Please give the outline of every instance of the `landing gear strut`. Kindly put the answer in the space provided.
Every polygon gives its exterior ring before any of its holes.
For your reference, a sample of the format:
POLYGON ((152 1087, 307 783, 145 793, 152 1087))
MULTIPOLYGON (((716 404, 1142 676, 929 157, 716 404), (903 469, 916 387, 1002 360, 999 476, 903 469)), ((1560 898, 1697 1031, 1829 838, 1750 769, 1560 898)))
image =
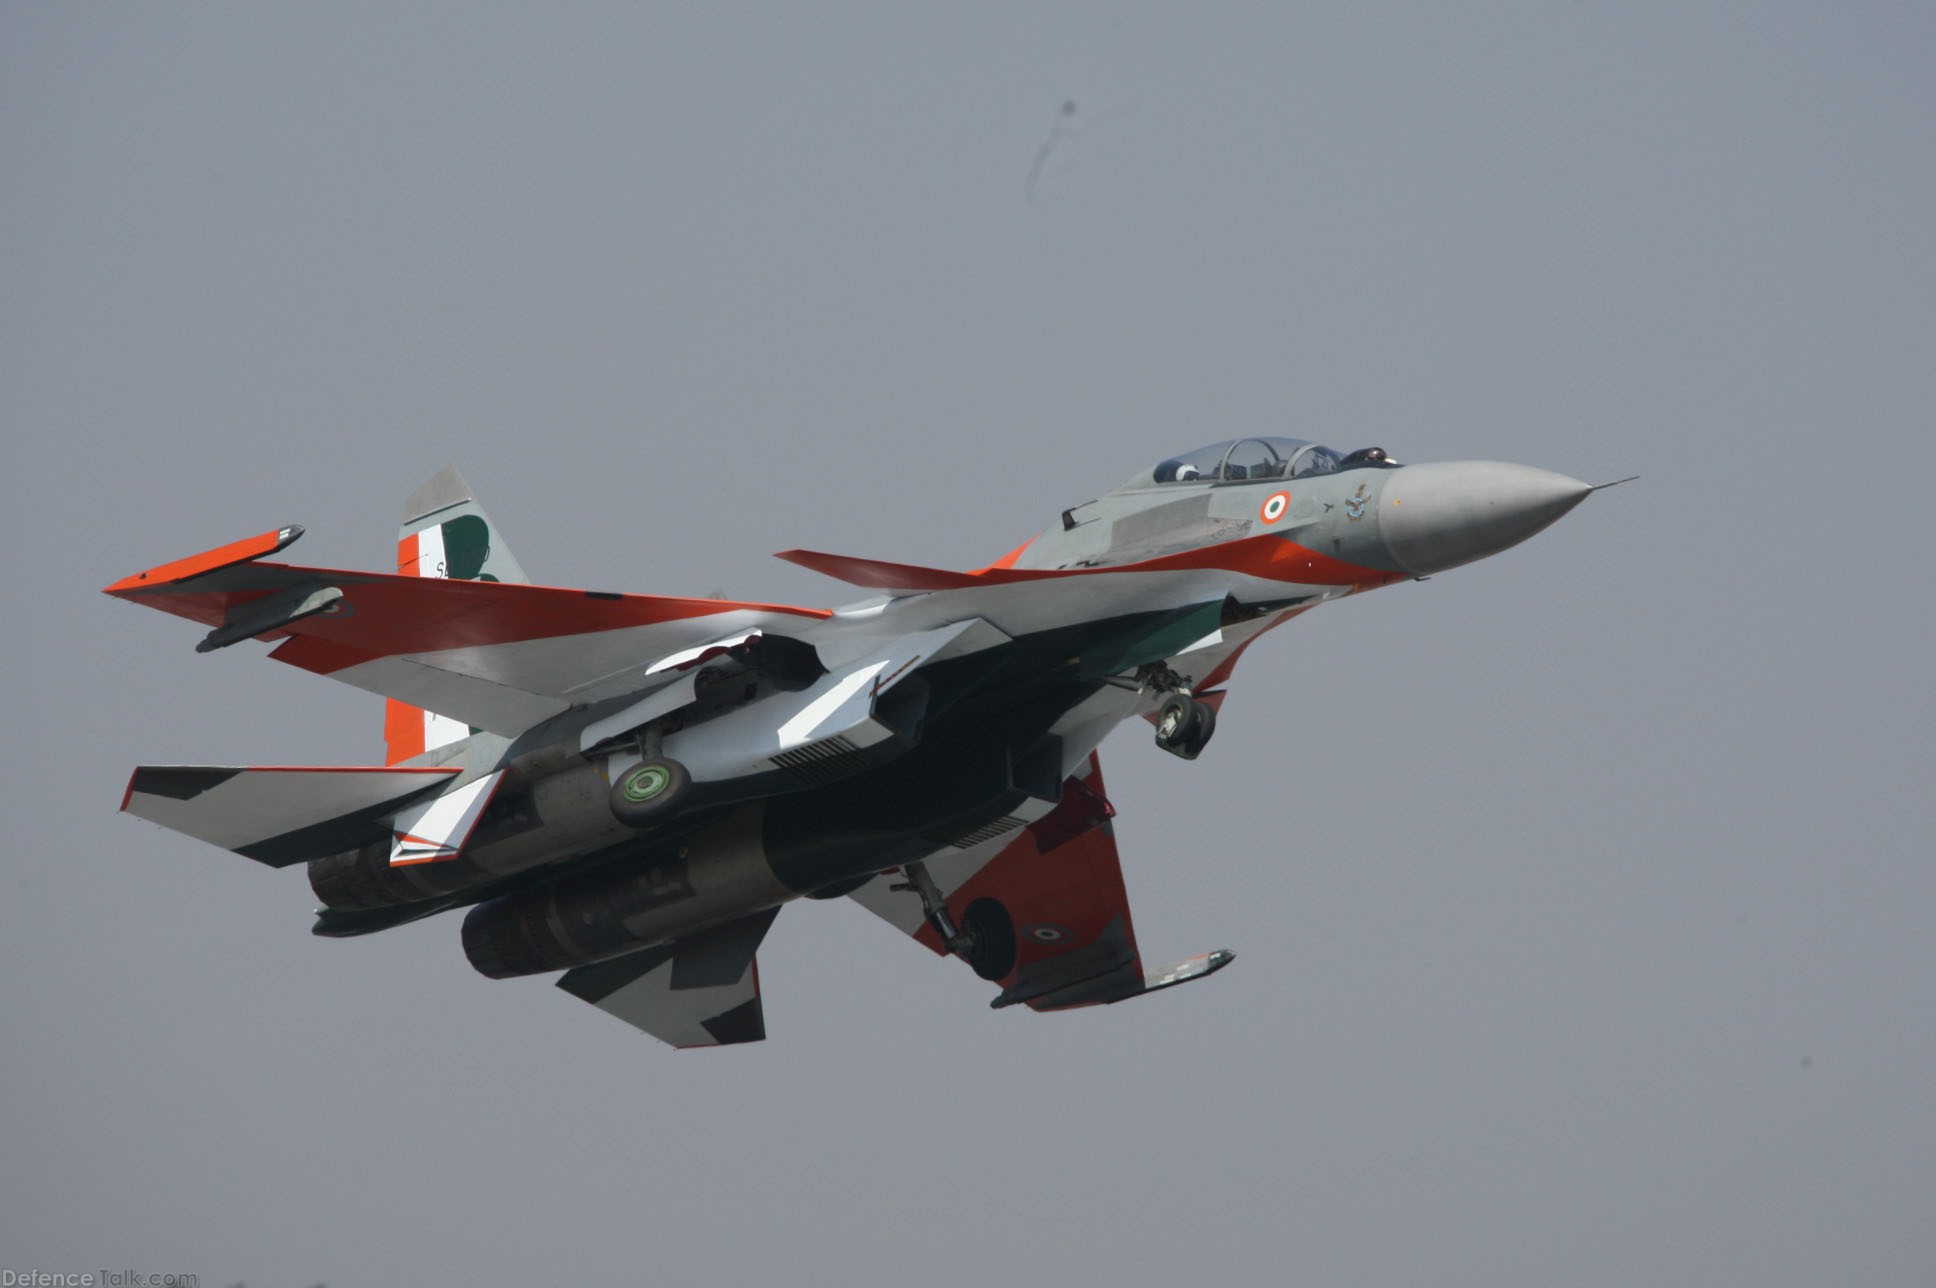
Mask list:
POLYGON ((892 885, 893 890, 915 892, 920 896, 926 921, 938 934, 946 951, 967 961, 979 977, 991 981, 1001 980, 1015 968, 1016 942, 1013 920, 1003 904, 987 897, 972 901, 964 911, 961 923, 957 926, 939 890, 922 862, 917 861, 904 866, 908 881, 892 885))

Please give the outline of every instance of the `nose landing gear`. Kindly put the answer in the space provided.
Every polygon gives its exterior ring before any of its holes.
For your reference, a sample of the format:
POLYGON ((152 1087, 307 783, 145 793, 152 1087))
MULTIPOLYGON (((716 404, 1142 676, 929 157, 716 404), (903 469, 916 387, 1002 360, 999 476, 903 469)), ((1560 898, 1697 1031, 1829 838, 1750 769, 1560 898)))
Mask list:
POLYGON ((1178 673, 1161 661, 1139 667, 1133 677, 1113 677, 1108 682, 1116 687, 1142 694, 1166 694, 1153 717, 1156 746, 1183 759, 1195 759, 1208 743, 1215 730, 1216 714, 1215 704, 1193 697, 1190 677, 1178 673))
POLYGON ((1208 703, 1182 693, 1172 693, 1159 707, 1155 723, 1155 742, 1160 749, 1187 760, 1196 759, 1215 731, 1216 710, 1208 703))

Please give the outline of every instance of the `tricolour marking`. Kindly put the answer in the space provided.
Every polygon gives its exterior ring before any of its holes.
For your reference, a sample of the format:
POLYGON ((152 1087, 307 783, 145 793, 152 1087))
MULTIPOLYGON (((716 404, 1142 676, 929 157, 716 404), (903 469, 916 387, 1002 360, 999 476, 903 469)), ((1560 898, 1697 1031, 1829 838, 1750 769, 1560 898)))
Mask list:
MULTIPOLYGON (((469 724, 391 698, 386 705, 385 735, 388 761, 395 764, 469 737, 469 724)), ((397 565, 400 575, 429 579, 446 579, 449 572, 442 525, 433 525, 399 538, 397 565)), ((404 862, 429 861, 451 855, 431 854, 404 862)))
POLYGON ((424 529, 414 534, 416 549, 415 567, 407 572, 423 578, 446 578, 448 573, 445 555, 442 526, 436 525, 424 529))
MULTIPOLYGON (((421 756, 430 748, 429 712, 390 697, 386 700, 385 727, 386 760, 393 765, 421 756)), ((399 537, 396 566, 397 574, 405 576, 422 576, 419 533, 409 532, 399 537)))
POLYGON ((1280 520, 1288 510, 1291 498, 1288 492, 1280 491, 1273 494, 1264 501, 1260 509, 1260 518, 1266 524, 1274 524, 1280 520))

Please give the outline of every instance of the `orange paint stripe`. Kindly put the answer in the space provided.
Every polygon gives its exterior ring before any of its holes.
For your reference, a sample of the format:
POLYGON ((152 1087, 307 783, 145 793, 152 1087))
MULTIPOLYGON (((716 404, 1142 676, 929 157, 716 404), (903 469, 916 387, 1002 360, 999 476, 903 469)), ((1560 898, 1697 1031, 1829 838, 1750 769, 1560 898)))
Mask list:
POLYGON ((1001 570, 1012 569, 1022 554, 1033 544, 1035 537, 1030 539, 984 568, 973 570, 974 574, 978 575, 992 570, 1001 570))
POLYGON ((1095 572, 1200 569, 1222 569, 1271 580, 1304 584, 1347 586, 1381 585, 1408 578, 1409 574, 1366 567, 1338 560, 1281 537, 1265 534, 1137 563, 1096 569, 1095 572))
POLYGON ((384 734, 387 763, 393 766, 421 755, 426 751, 425 724, 422 710, 394 698, 386 699, 384 734))
POLYGON ((284 528, 271 531, 163 565, 125 578, 106 588, 104 594, 122 594, 147 588, 163 586, 267 555, 287 545, 293 536, 284 537, 291 529, 284 528))
MULTIPOLYGON (((392 765, 420 756, 427 750, 426 721, 422 709, 389 697, 386 701, 384 734, 387 762, 392 765)), ((400 575, 417 576, 419 571, 419 546, 417 533, 400 536, 397 553, 397 571, 400 575)))
POLYGON ((1224 570, 1276 581, 1305 584, 1368 587, 1409 578, 1409 574, 1360 566, 1330 557, 1273 534, 1263 534, 1147 560, 1079 569, 1020 569, 996 565, 966 573, 804 550, 781 551, 777 557, 852 583, 875 589, 937 591, 1111 574, 1189 570, 1224 570))

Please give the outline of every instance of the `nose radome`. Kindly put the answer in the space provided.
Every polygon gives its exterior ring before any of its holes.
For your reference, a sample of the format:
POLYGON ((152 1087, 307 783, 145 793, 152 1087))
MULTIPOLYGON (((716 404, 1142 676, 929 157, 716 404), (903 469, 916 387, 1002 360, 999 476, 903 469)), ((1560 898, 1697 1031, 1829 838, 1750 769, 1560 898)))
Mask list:
POLYGON ((1562 474, 1518 464, 1484 461, 1407 464, 1388 476, 1380 498, 1380 532, 1394 560, 1406 570, 1420 577, 1486 557, 1522 542, 1559 519, 1592 492, 1592 486, 1562 474))

